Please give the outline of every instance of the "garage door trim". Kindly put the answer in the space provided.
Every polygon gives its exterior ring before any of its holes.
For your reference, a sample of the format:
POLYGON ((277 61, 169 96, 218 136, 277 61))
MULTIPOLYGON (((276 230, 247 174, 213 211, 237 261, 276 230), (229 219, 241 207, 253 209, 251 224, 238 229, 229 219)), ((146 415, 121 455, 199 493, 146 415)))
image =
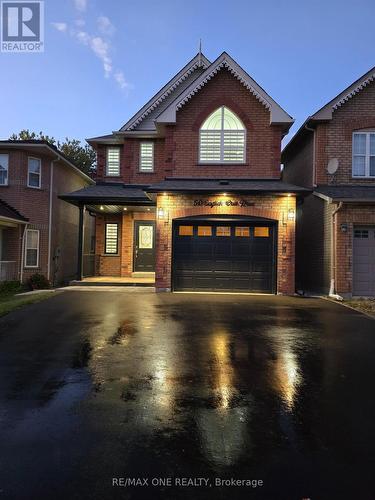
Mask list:
MULTIPOLYGON (((171 274, 171 279, 172 291, 184 291, 182 290, 176 290, 176 281, 175 266, 176 258, 175 251, 176 247, 177 227, 182 224, 190 222, 195 223, 207 224, 230 223, 231 225, 238 224, 249 224, 253 227, 266 225, 272 228, 272 254, 271 283, 270 290, 266 292, 259 292, 250 290, 235 290, 242 293, 264 293, 277 294, 278 257, 278 220, 252 216, 246 216, 220 215, 216 214, 214 215, 204 215, 180 217, 172 220, 172 251, 171 274)), ((219 290, 206 290, 192 290, 195 291, 219 292, 219 290)))

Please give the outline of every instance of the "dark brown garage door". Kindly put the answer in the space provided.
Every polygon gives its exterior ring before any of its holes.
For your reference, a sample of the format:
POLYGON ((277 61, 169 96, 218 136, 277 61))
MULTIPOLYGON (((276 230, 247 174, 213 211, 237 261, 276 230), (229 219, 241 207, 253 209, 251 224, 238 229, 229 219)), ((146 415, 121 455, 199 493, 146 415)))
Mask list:
POLYGON ((276 255, 275 247, 276 231, 275 225, 271 223, 230 222, 226 221, 214 222, 202 220, 198 221, 174 222, 173 270, 173 282, 175 291, 230 291, 275 293, 275 277, 276 255))
POLYGON ((360 296, 375 296, 375 226, 369 227, 354 227, 353 250, 353 294, 360 296))

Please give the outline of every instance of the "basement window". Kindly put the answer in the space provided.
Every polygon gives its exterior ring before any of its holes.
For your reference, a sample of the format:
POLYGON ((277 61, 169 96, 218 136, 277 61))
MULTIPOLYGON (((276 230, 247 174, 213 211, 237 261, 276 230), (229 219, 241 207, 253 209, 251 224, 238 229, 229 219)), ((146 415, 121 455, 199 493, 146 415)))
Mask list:
POLYGON ((370 132, 357 132, 353 133, 353 141, 352 148, 353 152, 352 173, 353 177, 375 177, 375 130, 370 132))
POLYGON ((105 253, 107 254, 111 254, 113 255, 118 253, 118 224, 116 223, 107 223, 105 226, 105 253))

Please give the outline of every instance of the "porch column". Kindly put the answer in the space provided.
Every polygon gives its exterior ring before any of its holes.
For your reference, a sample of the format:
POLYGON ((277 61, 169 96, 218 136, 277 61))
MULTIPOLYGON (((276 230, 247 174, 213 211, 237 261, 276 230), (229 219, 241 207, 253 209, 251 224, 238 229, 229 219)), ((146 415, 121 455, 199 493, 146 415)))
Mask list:
POLYGON ((78 238, 78 244, 77 267, 77 280, 81 281, 83 276, 83 253, 84 231, 84 219, 85 205, 79 205, 79 215, 78 238))

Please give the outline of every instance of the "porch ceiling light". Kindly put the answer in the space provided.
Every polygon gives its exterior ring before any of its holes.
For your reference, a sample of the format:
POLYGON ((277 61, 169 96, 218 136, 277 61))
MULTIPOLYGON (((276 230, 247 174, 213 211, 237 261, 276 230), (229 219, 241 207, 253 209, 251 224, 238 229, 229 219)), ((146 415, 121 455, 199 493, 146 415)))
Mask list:
POLYGON ((100 210, 104 210, 104 208, 101 204, 100 209, 100 210))
POLYGON ((126 211, 127 211, 127 207, 124 207, 123 210, 126 211))

